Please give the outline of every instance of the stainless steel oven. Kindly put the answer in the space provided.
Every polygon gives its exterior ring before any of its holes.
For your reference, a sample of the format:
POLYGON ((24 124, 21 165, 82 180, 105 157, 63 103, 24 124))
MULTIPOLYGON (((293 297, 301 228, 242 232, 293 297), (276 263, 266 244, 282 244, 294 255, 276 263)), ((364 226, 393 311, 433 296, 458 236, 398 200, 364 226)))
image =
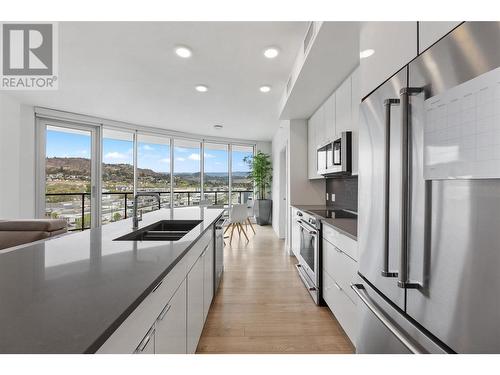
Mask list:
POLYGON ((312 216, 302 212, 299 213, 302 215, 297 215, 296 219, 300 234, 300 249, 297 257, 299 262, 296 266, 299 274, 301 278, 316 304, 319 304, 320 298, 320 264, 319 260, 320 252, 320 226, 316 219, 312 216))

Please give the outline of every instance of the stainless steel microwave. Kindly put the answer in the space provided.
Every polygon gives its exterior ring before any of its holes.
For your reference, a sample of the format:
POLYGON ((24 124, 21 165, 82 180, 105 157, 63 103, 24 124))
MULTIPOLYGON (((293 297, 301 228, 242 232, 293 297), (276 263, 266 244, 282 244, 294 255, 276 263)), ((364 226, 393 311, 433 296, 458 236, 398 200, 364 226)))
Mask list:
POLYGON ((347 132, 342 132, 340 138, 326 144, 318 148, 317 153, 317 168, 318 174, 324 175, 341 174, 351 174, 352 168, 352 131, 345 131, 347 132))

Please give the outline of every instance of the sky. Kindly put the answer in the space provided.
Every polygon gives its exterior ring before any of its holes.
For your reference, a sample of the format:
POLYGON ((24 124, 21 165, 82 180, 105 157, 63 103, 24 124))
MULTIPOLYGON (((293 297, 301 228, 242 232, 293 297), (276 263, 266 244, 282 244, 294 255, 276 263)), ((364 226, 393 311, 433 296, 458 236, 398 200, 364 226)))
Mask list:
MULTIPOLYGON (((46 157, 76 157, 89 158, 91 151, 90 135, 79 134, 47 130, 46 157)), ((170 168, 170 146, 150 143, 138 143, 138 167, 151 169, 157 172, 168 172, 170 168)), ((133 163, 133 143, 129 141, 109 139, 104 138, 103 143, 103 162, 109 164, 133 163)), ((174 152, 175 161, 174 165, 176 173, 187 173, 200 172, 200 148, 175 147, 174 152)), ((206 148, 205 153, 205 173, 220 173, 227 172, 228 166, 228 156, 225 150, 214 150, 206 148)), ((239 151, 233 151, 232 168, 233 172, 245 172, 249 171, 248 165, 242 159, 250 153, 239 151)))

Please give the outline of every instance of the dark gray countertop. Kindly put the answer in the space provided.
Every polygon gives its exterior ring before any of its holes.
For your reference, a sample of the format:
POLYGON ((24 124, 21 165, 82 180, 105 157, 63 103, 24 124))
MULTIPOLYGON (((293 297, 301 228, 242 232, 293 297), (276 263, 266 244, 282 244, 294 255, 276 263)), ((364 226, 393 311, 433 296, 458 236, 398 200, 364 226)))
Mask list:
POLYGON ((143 227, 163 219, 191 219, 204 221, 177 242, 165 241, 112 241, 116 238, 132 231, 131 219, 109 224, 99 228, 71 234, 50 240, 16 247, 0 251, 0 353, 87 353, 96 351, 157 284, 189 250, 195 241, 215 222, 224 210, 192 207, 188 208, 164 209, 146 214, 138 226, 143 227))
POLYGON ((323 223, 331 226, 343 233, 352 239, 357 240, 357 219, 347 218, 327 218, 317 214, 318 213, 311 212, 311 210, 331 210, 333 206, 319 205, 291 205, 300 210, 306 211, 308 213, 320 219, 323 223))

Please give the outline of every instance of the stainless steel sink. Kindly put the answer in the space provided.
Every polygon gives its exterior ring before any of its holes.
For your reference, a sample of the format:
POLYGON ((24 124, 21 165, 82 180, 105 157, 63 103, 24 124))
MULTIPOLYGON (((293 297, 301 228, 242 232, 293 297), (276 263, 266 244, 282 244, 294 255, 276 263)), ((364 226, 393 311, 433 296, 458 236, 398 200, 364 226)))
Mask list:
POLYGON ((140 229, 115 239, 115 241, 178 241, 194 228, 202 222, 202 220, 163 220, 140 229))

